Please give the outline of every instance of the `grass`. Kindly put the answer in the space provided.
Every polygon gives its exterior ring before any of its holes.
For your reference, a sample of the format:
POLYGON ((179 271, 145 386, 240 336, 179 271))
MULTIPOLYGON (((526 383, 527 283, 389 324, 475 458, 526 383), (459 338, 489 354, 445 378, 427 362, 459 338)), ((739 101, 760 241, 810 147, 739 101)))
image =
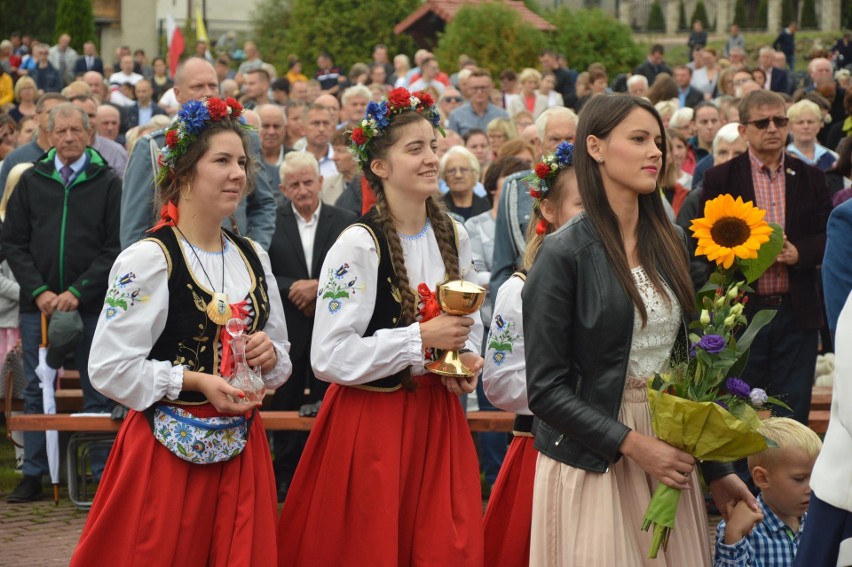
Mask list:
POLYGON ((15 451, 14 446, 11 441, 6 438, 6 429, 4 424, 0 429, 0 436, 3 436, 0 440, 0 493, 6 494, 12 491, 22 477, 15 472, 15 451))

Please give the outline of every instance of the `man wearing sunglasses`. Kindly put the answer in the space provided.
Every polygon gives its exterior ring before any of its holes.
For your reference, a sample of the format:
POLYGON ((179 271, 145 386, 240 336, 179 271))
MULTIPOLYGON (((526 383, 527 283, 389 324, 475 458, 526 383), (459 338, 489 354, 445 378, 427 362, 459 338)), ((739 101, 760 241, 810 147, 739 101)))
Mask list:
POLYGON ((741 377, 749 386, 762 388, 785 401, 792 409, 792 417, 807 425, 819 330, 823 322, 823 304, 819 291, 818 266, 822 261, 826 238, 826 223, 832 207, 824 175, 819 169, 784 153, 789 130, 784 99, 778 94, 764 89, 748 93, 739 106, 740 134, 748 143, 748 152, 706 171, 703 200, 709 200, 726 193, 753 203, 766 212, 766 221, 782 225, 785 238, 784 245, 775 262, 752 286, 755 290, 747 304, 747 316, 761 309, 777 310, 774 319, 759 332, 752 345, 747 366, 741 377))

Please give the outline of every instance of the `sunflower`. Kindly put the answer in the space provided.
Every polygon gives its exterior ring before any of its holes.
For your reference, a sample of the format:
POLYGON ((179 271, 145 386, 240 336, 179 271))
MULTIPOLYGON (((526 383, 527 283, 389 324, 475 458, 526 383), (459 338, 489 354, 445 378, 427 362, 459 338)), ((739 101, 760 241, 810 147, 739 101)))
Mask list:
POLYGON ((769 240, 773 230, 764 219, 765 211, 755 207, 751 201, 744 203, 741 197, 734 198, 727 193, 705 203, 704 218, 694 219, 690 228, 698 242, 696 255, 705 255, 708 259, 725 268, 730 268, 736 258, 747 259, 757 258, 760 247, 769 240))

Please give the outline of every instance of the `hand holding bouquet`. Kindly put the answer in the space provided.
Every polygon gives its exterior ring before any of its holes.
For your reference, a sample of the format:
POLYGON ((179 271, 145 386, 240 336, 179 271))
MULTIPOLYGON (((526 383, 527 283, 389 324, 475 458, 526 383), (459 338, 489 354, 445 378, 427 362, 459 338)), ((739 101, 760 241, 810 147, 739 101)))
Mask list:
MULTIPOLYGON (((696 303, 701 317, 690 325, 690 351, 672 357, 669 370, 649 380, 649 399, 654 431, 657 437, 701 460, 728 462, 740 459, 766 448, 766 440, 756 432, 761 422, 756 409, 768 403, 784 406, 782 402, 769 396, 762 389, 752 389, 738 377, 746 366, 749 349, 756 335, 776 314, 771 310, 758 311, 749 323, 744 313, 749 284, 758 279, 775 260, 783 245, 781 227, 765 223, 764 211, 729 195, 722 195, 706 203, 704 217, 693 221, 691 229, 698 242, 696 255, 703 255, 717 264, 708 284, 698 291, 696 303)), ((673 526, 681 491, 660 483, 644 516, 643 531, 653 527, 652 545, 648 557, 655 558, 673 526)))

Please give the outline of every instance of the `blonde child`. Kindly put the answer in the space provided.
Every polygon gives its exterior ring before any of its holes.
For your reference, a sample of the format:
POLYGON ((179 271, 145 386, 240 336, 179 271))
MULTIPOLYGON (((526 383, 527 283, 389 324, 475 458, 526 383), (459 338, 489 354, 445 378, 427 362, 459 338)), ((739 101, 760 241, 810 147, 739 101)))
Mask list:
POLYGON ((774 446, 749 457, 748 464, 754 483, 762 492, 758 497, 760 511, 754 511, 743 502, 729 508, 727 522, 723 521, 717 526, 715 566, 720 567, 781 567, 792 566, 803 531, 811 494, 809 480, 817 457, 822 447, 819 437, 809 428, 790 418, 770 418, 763 422, 760 431, 774 446))

